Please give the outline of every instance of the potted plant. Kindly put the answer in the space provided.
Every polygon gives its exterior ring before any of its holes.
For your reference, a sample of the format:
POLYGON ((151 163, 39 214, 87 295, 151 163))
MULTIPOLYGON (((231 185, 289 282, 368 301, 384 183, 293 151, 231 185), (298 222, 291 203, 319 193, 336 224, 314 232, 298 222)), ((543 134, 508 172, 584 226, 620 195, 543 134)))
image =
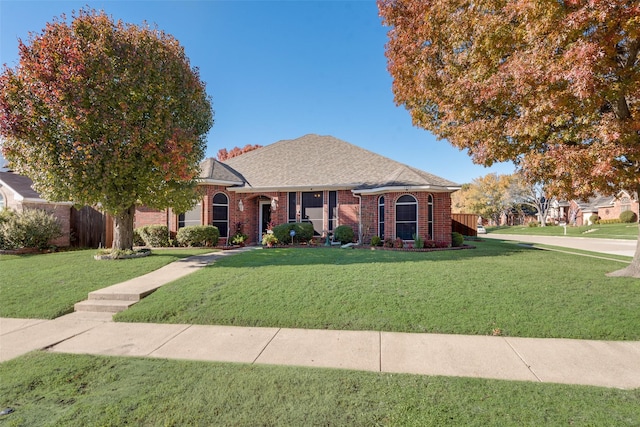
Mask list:
POLYGON ((269 247, 273 247, 274 245, 278 243, 278 240, 275 235, 274 235, 272 230, 268 230, 267 232, 263 234, 262 241, 262 245, 269 247))
POLYGON ((231 237, 231 242, 233 245, 237 245, 242 247, 245 246, 245 241, 247 240, 248 236, 244 234, 240 233, 238 233, 231 237))

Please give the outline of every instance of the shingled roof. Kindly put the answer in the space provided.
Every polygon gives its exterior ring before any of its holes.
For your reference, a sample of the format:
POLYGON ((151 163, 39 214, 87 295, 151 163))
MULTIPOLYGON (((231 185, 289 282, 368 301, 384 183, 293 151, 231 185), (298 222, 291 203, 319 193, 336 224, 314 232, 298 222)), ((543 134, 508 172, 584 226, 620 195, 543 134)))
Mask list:
MULTIPOLYGON (((420 189, 432 191, 450 192, 461 188, 456 183, 406 165, 333 137, 310 134, 293 140, 283 140, 243 154, 225 161, 222 165, 226 165, 235 172, 236 177, 243 179, 243 183, 234 188, 237 191, 275 190, 329 188, 351 189, 356 192, 367 193, 397 189, 420 189)), ((207 159, 203 164, 203 170, 209 166, 214 159, 207 159)))
POLYGON ((14 194, 15 199, 18 200, 43 201, 40 196, 40 194, 33 189, 33 183, 31 179, 25 176, 10 172, 0 172, 0 182, 11 190, 14 194))

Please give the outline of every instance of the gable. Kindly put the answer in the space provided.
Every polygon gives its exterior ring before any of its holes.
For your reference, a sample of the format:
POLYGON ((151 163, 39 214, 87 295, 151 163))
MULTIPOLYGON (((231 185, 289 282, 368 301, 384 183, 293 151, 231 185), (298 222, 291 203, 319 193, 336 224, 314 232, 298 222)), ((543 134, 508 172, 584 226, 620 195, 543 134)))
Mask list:
POLYGON ((40 196, 40 194, 33 189, 33 183, 31 179, 25 176, 10 172, 0 172, 0 185, 10 190, 13 194, 15 200, 22 200, 43 201, 40 196))

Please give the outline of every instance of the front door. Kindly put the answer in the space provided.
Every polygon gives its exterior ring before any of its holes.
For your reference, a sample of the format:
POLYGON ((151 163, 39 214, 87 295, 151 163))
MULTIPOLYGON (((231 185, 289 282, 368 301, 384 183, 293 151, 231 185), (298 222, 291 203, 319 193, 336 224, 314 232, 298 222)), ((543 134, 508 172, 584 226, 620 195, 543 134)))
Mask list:
POLYGON ((260 226, 259 235, 259 242, 262 238, 262 235, 267 231, 269 223, 271 222, 271 203, 268 201, 260 201, 260 217, 259 222, 260 226))

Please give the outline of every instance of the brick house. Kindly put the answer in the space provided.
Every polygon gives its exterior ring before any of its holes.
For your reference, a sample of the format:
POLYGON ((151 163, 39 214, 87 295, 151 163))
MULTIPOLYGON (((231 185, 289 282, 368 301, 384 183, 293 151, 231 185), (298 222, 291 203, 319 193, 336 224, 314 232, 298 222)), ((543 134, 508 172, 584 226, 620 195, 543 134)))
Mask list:
POLYGON ((63 235, 50 243, 57 246, 65 247, 70 245, 70 239, 71 215, 72 203, 64 202, 53 203, 41 198, 39 193, 32 188, 33 183, 30 178, 8 171, 0 171, 0 210, 5 209, 11 209, 15 211, 21 211, 25 209, 36 209, 45 210, 51 213, 57 218, 61 225, 63 235))
POLYGON ((586 201, 571 201, 569 210, 570 214, 569 223, 577 225, 591 225, 589 218, 594 214, 598 216, 600 220, 617 220, 623 211, 632 210, 638 217, 639 209, 637 195, 623 190, 614 197, 610 196, 597 196, 586 201))
POLYGON ((451 193, 460 188, 458 184, 400 163, 330 136, 307 135, 297 139, 281 141, 221 162, 209 157, 201 163, 200 184, 204 193, 201 202, 189 212, 174 212, 170 209, 159 211, 140 207, 136 209, 135 226, 156 224, 167 225, 174 234, 181 226, 211 224, 218 227, 223 243, 239 229, 249 236, 248 243, 258 243, 269 223, 310 222, 319 237, 341 225, 351 225, 360 242, 367 243, 376 235, 386 238, 412 240, 414 234, 428 239, 451 242, 451 193))

